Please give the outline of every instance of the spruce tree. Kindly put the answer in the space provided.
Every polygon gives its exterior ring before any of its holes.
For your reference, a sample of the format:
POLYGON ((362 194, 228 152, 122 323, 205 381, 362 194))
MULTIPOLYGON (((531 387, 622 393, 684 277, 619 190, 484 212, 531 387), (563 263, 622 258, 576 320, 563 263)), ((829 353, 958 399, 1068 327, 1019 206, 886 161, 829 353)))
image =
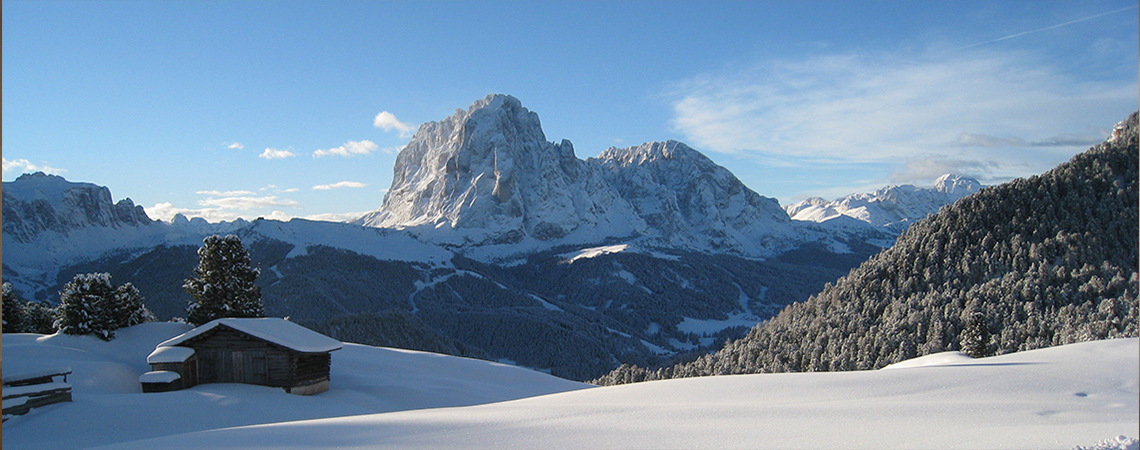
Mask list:
POLYGON ((977 358, 988 356, 989 352, 990 337, 984 314, 979 311, 974 311, 966 321, 962 336, 961 348, 963 352, 972 357, 977 358))
POLYGON ((156 320, 154 315, 145 307, 141 293, 129 282, 117 287, 114 293, 111 312, 115 328, 123 328, 139 324, 156 320))
POLYGON ((48 334, 54 334, 57 330, 55 323, 55 308, 45 300, 41 300, 37 302, 28 302, 24 304, 25 320, 25 332, 31 333, 48 334))
POLYGON ((2 316, 3 318, 2 329, 4 333, 20 333, 27 332, 25 302, 15 293, 11 283, 5 282, 2 286, 2 316))
POLYGON ((206 238, 198 253, 200 260, 199 265, 194 270, 194 277, 185 280, 183 287, 192 298, 187 310, 187 321, 195 325, 201 325, 215 319, 225 317, 264 317, 260 288, 254 284, 261 270, 251 267, 249 254, 237 236, 229 235, 222 237, 215 235, 206 238))

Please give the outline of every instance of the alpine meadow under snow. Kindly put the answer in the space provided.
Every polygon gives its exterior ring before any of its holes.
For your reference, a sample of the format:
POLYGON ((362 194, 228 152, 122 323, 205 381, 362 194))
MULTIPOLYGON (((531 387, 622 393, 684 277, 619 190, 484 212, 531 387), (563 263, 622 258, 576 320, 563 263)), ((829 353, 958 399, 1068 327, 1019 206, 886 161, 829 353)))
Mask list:
POLYGON ((147 323, 120 330, 116 339, 107 343, 91 336, 12 334, 4 336, 5 372, 12 374, 66 366, 73 370, 74 401, 37 408, 3 423, 4 448, 21 449, 114 448, 118 449, 533 448, 1070 448, 1134 449, 1140 390, 1140 342, 1135 338, 1095 341, 974 360, 957 352, 939 353, 875 371, 798 374, 764 374, 683 379, 609 387, 594 387, 503 364, 434 354, 348 344, 333 354, 330 390, 312 397, 293 396, 275 388, 237 384, 207 384, 176 392, 141 394, 137 377, 149 369, 144 360, 157 344, 190 329, 186 324, 147 323))

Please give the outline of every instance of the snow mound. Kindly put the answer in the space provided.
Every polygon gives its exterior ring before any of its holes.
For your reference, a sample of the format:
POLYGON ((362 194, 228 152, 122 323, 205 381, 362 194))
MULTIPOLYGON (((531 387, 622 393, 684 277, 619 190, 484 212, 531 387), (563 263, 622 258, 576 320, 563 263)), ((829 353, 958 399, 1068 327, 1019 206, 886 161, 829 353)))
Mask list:
POLYGON ((964 353, 956 351, 949 351, 920 357, 895 363, 882 368, 879 370, 933 366, 939 366, 964 363, 971 363, 976 362, 976 359, 964 353))

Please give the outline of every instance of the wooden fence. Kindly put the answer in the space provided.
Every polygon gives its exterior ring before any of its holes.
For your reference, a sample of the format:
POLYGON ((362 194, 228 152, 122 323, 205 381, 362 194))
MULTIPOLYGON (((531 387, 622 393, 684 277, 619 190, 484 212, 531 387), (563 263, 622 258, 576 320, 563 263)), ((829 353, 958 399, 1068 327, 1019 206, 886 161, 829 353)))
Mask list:
POLYGON ((3 377, 2 401, 3 417, 4 422, 12 415, 20 415, 25 414, 33 408, 71 400, 72 387, 67 382, 67 375, 72 373, 70 368, 64 368, 25 373, 3 377), (55 381, 55 377, 62 377, 62 381, 55 381))

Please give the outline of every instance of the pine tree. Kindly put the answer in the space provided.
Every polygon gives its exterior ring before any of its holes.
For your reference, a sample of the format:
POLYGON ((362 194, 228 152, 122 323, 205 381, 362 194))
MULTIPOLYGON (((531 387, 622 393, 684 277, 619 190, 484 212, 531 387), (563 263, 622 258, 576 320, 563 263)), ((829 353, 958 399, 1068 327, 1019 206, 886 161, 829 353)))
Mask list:
POLYGON ((986 323, 984 314, 980 311, 975 311, 970 316, 966 322, 961 339, 961 347, 963 352, 974 358, 981 358, 989 355, 990 335, 986 323))
POLYGON ((187 310, 187 321, 195 325, 200 325, 215 319, 225 317, 264 317, 264 311, 260 289, 254 282, 260 273, 260 269, 251 267, 249 254, 237 236, 229 235, 222 237, 215 235, 206 238, 198 253, 200 260, 199 265, 194 270, 194 277, 185 280, 183 287, 192 298, 187 310))
POLYGON ((25 318, 25 332, 44 334, 54 334, 57 330, 55 323, 55 309, 45 300, 41 300, 37 302, 28 302, 24 304, 25 318))
POLYGON ((123 328, 156 320, 154 315, 147 309, 143 302, 143 298, 140 292, 129 282, 117 287, 114 293, 112 305, 111 315, 114 321, 115 328, 123 328))
POLYGON ((55 327, 66 334, 79 335, 93 334, 104 340, 110 340, 114 338, 115 321, 111 314, 115 297, 115 289, 111 283, 109 273, 93 273, 91 274, 79 274, 66 284, 60 294, 60 304, 56 311, 55 327))
POLYGON ((2 316, 3 318, 2 329, 4 333, 20 333, 27 332, 27 326, 25 302, 15 293, 11 283, 4 282, 2 286, 2 294, 3 298, 2 309, 2 316))

